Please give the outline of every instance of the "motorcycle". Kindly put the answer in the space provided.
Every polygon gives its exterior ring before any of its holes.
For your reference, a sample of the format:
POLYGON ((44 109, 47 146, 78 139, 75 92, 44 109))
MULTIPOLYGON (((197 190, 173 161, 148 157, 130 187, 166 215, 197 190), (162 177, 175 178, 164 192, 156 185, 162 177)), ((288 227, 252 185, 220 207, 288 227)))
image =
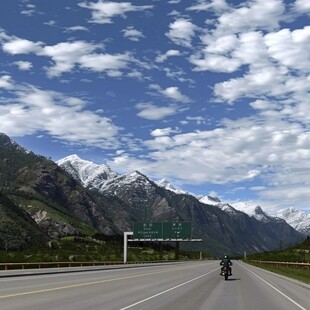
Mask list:
POLYGON ((225 278, 226 281, 230 275, 230 272, 228 267, 227 266, 223 266, 221 270, 221 276, 224 276, 225 278))

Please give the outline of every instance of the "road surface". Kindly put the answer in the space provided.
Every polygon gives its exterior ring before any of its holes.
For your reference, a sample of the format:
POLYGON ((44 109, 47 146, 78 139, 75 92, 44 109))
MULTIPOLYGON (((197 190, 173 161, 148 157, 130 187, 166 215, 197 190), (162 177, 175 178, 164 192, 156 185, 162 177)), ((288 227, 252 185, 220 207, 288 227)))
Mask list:
POLYGON ((0 273, 0 310, 60 310, 125 310, 129 309, 166 310, 227 310, 259 310, 264 309, 271 310, 310 310, 310 286, 302 283, 284 278, 258 268, 240 262, 234 261, 233 274, 227 282, 219 274, 219 261, 204 261, 150 266, 125 268, 67 273, 34 275, 2 278, 0 273))

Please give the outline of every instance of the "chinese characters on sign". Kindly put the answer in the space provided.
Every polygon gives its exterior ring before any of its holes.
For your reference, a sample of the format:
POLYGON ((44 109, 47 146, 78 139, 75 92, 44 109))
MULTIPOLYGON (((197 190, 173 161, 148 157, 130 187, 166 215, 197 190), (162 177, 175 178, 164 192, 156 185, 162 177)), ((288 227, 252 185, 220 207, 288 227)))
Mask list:
POLYGON ((136 239, 191 239, 191 222, 150 222, 148 223, 134 223, 133 230, 133 238, 136 239))

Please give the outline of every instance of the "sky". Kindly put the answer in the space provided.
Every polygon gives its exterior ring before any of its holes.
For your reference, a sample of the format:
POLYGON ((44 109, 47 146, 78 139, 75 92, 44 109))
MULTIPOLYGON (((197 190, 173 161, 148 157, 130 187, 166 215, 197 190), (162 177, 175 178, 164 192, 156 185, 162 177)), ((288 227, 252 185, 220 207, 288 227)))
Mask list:
POLYGON ((55 161, 72 154, 99 164, 108 164, 115 172, 124 173, 137 170, 154 180, 167 179, 176 187, 196 194, 217 196, 223 201, 233 203, 243 202, 259 205, 271 215, 289 207, 296 207, 310 214, 310 0, 253 0, 249 1, 197 0, 100 1, 96 0, 0 0, 0 130, 26 148, 55 161))

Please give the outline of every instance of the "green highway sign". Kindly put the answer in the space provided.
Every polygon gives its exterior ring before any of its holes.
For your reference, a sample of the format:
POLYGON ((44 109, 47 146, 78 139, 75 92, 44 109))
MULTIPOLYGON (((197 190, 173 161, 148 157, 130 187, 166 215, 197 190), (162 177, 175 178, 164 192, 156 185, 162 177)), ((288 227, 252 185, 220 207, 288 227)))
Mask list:
POLYGON ((192 229, 191 222, 147 222, 143 223, 134 223, 133 228, 133 238, 136 239, 191 239, 192 234, 191 233, 192 229))
POLYGON ((191 222, 163 222, 163 233, 164 239, 191 239, 192 234, 191 233, 192 228, 191 227, 191 222))
POLYGON ((162 222, 151 222, 147 223, 134 223, 133 230, 133 238, 136 239, 162 239, 163 235, 162 222))

